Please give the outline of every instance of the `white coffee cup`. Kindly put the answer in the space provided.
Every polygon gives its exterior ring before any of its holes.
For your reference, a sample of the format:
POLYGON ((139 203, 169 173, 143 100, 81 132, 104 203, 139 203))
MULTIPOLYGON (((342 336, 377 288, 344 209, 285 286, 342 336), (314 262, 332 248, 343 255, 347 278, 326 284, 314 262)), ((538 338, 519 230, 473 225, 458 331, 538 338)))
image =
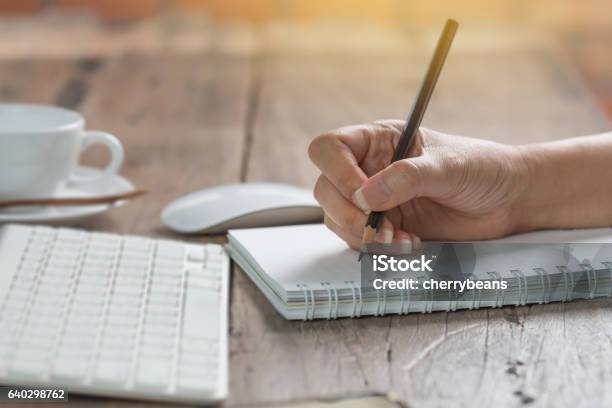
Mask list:
POLYGON ((88 183, 110 177, 117 172, 123 163, 124 153, 121 143, 112 135, 104 132, 84 130, 85 120, 78 112, 52 106, 28 104, 0 104, 0 199, 33 198, 42 198, 53 197, 58 190, 69 185, 88 183), (111 158, 105 169, 90 176, 77 175, 75 170, 82 151, 94 144, 104 145, 111 152, 111 158))

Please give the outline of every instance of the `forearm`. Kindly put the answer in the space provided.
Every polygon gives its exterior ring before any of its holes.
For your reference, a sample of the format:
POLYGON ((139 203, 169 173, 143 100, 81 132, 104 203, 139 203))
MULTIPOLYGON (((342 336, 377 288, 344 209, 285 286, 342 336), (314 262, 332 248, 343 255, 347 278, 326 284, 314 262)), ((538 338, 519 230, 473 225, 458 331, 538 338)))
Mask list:
POLYGON ((578 228, 612 226, 612 132, 602 134, 534 145, 518 146, 519 158, 523 161, 526 171, 524 195, 517 201, 514 211, 517 232, 536 229, 559 228, 578 228))

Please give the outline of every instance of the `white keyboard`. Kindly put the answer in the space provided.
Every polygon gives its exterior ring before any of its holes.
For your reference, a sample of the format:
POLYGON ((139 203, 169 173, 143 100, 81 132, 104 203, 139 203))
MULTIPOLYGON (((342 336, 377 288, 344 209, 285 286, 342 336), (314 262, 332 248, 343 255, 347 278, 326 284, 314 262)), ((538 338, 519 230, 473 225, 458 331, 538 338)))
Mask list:
POLYGON ((73 229, 9 225, 0 228, 0 384, 54 387, 77 393, 179 402, 207 403, 220 401, 227 396, 227 319, 229 259, 220 245, 196 245, 167 240, 156 240, 139 237, 87 232, 73 229))

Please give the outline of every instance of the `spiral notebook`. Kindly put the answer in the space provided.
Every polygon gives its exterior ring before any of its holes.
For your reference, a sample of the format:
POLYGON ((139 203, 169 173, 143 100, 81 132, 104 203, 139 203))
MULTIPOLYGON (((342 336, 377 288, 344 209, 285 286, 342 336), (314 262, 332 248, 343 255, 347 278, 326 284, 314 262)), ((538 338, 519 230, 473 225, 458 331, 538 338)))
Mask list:
POLYGON ((509 284, 507 290, 470 290, 452 298, 444 292, 395 290, 373 291, 364 290, 356 252, 348 248, 344 242, 321 224, 230 230, 228 250, 231 255, 285 319, 323 319, 420 312, 445 311, 560 301, 612 297, 612 244, 612 232, 611 228, 536 232, 488 242, 502 243, 505 253, 492 255, 482 250, 475 255, 476 265, 470 279, 482 280, 503 279, 509 284), (567 247, 567 251, 547 250, 529 251, 534 245, 554 243, 567 247), (566 253, 571 253, 569 261, 566 253))

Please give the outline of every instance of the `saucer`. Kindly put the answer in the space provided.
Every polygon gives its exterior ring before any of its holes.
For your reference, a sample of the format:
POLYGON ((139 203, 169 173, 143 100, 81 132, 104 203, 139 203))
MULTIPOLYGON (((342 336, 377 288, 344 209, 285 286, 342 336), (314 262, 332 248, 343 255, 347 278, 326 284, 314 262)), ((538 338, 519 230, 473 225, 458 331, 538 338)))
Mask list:
MULTIPOLYGON (((0 210, 0 223, 30 223, 63 224, 75 222, 81 219, 102 213, 128 202, 124 200, 109 204, 74 206, 38 206, 14 208, 0 210)), ((114 194, 134 190, 134 186, 131 182, 117 174, 108 177, 90 182, 76 185, 70 185, 56 192, 53 196, 58 198, 69 197, 95 197, 114 194)), ((88 176, 101 173, 100 169, 80 165, 75 171, 79 175, 88 176)))

